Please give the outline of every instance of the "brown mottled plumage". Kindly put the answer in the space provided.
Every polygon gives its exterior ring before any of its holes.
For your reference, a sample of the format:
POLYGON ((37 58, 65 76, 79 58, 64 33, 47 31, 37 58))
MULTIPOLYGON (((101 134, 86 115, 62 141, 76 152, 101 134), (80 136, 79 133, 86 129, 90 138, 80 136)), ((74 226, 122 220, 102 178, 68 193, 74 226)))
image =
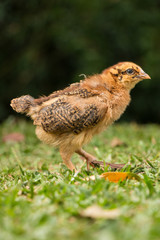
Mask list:
POLYGON ((105 69, 102 73, 88 77, 79 83, 72 84, 63 90, 57 91, 46 97, 35 99, 28 95, 23 96, 12 100, 11 105, 14 110, 18 112, 25 113, 32 118, 36 126, 36 133, 39 139, 48 144, 58 147, 62 158, 67 167, 72 170, 75 168, 71 161, 71 157, 75 151, 76 152, 87 160, 87 166, 96 159, 85 151, 80 147, 90 141, 92 137, 102 131, 120 117, 126 108, 130 101, 130 91, 137 83, 143 79, 149 79, 150 77, 137 65, 131 62, 121 62, 109 68, 105 69))

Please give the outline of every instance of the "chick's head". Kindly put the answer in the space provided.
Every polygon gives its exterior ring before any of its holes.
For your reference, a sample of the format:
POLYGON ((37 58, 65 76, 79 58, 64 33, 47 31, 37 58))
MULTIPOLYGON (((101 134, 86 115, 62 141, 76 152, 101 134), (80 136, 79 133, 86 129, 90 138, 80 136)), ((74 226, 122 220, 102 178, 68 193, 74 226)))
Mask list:
POLYGON ((142 68, 134 63, 130 62, 121 62, 117 64, 104 71, 104 73, 109 71, 111 75, 114 80, 125 88, 129 89, 130 90, 139 82, 144 79, 150 79, 150 76, 142 70, 142 68))

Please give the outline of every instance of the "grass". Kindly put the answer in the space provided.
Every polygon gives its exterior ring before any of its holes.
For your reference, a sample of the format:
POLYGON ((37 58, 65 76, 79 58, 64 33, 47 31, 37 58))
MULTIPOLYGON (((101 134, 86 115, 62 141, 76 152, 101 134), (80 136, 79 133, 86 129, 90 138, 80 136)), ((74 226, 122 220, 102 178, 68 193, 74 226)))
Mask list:
MULTIPOLYGON (((86 165, 83 166, 80 174, 74 178, 72 173, 63 165, 59 154, 57 150, 40 142, 36 137, 34 131, 34 127, 30 122, 20 121, 16 121, 10 118, 0 126, 0 135, 3 136, 12 132, 18 132, 24 134, 25 141, 17 143, 10 142, 4 143, 0 139, 0 235, 0 239, 15 240, 60 239, 84 239, 130 240, 135 239, 156 240, 160 239, 160 161, 160 127, 156 125, 116 124, 111 127, 105 132, 98 136, 94 137, 92 141, 85 149, 97 156, 98 159, 120 163, 130 162, 131 166, 121 171, 130 171, 139 174, 144 181, 138 182, 132 180, 128 180, 124 182, 112 183, 99 178, 94 181, 87 181, 83 179, 89 175, 97 175, 102 173, 103 171, 99 169, 90 169, 90 173, 86 171, 86 165), (105 210, 116 209, 120 210, 120 215, 112 219, 92 218, 82 216, 82 212, 91 205, 97 205, 105 210), (124 143, 120 146, 111 147, 110 145, 114 137, 118 138, 124 143)), ((75 155, 73 161, 79 169, 82 165, 82 161, 79 157, 75 155)), ((111 169, 105 169, 106 172, 111 169)))

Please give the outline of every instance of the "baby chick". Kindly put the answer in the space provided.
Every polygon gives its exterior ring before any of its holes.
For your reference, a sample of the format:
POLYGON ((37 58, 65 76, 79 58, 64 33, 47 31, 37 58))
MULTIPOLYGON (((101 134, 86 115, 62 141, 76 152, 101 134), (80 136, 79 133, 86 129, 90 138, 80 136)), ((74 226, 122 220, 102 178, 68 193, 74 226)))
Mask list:
MULTIPOLYGON (((71 171, 75 170, 75 167, 71 161, 71 157, 75 152, 87 160, 87 168, 89 168, 89 164, 93 165, 94 161, 96 162, 96 158, 83 150, 82 146, 90 141, 93 136, 101 132, 118 119, 125 110, 130 101, 130 92, 132 88, 134 88, 137 83, 144 79, 150 79, 150 76, 143 71, 141 67, 131 62, 121 62, 106 69, 101 74, 97 74, 85 78, 85 80, 72 84, 63 90, 54 92, 48 96, 35 99, 29 95, 22 96, 11 101, 11 106, 16 112, 25 113, 33 119, 33 124, 36 125, 36 136, 42 141, 53 146, 58 147, 64 163, 71 171)), ((110 164, 111 167, 115 167, 115 164, 110 164)))

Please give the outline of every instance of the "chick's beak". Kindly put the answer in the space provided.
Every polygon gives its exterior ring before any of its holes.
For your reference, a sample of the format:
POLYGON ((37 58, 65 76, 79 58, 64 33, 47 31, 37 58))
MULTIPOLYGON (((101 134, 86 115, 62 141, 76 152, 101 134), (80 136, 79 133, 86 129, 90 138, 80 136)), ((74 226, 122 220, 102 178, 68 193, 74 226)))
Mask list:
POLYGON ((142 79, 151 79, 151 77, 146 73, 142 70, 140 74, 139 73, 139 78, 142 79))
POLYGON ((140 76, 142 77, 140 78, 145 79, 151 79, 151 77, 147 74, 146 73, 140 76))

